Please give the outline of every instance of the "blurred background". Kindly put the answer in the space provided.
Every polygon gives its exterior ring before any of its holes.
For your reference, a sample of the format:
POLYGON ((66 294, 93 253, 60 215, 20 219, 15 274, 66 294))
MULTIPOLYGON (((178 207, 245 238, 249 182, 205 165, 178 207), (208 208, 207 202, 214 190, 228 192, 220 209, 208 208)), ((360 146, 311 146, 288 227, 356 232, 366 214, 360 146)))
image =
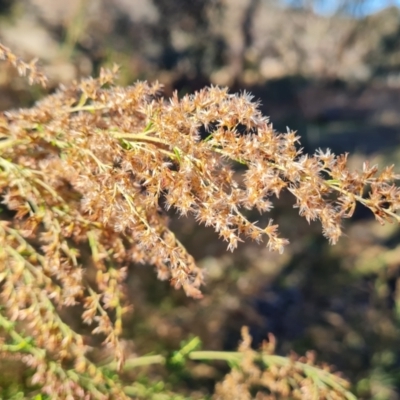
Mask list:
MULTIPOLYGON (((97 74, 101 66, 121 65, 120 84, 127 85, 137 80, 158 80, 165 85, 166 97, 176 90, 182 95, 212 84, 229 86, 232 92, 248 90, 260 101, 264 114, 269 116, 276 130, 297 129, 305 152, 328 147, 336 153, 351 152, 350 165, 356 170, 367 159, 382 166, 400 162, 400 12, 397 0, 70 0, 0 0, 0 41, 25 59, 38 58, 51 80, 49 91, 80 77, 97 74)), ((395 225, 380 226, 366 210, 358 208, 352 221, 346 222, 345 235, 335 247, 322 238, 319 223, 308 225, 292 207, 292 197, 284 195, 272 213, 283 236, 291 241, 283 255, 269 253, 262 245, 246 242, 233 254, 227 253, 226 247, 211 230, 196 226, 193 220, 171 216, 171 227, 206 271, 205 297, 201 301, 186 298, 182 292, 173 290, 168 283, 158 281, 151 266, 132 266, 128 281, 130 298, 135 310, 127 321, 125 336, 132 352, 140 355, 174 350, 191 335, 199 335, 206 350, 231 350, 237 348, 241 326, 249 325, 256 347, 272 332, 277 338, 279 355, 316 350, 319 360, 335 365, 352 383, 358 399, 400 400, 400 229, 395 225)), ((45 93, 41 89, 29 87, 12 69, 0 64, 0 110, 31 105, 45 93)), ((222 376, 223 368, 204 365, 194 367, 183 383, 201 396, 212 390, 215 380, 222 376)))

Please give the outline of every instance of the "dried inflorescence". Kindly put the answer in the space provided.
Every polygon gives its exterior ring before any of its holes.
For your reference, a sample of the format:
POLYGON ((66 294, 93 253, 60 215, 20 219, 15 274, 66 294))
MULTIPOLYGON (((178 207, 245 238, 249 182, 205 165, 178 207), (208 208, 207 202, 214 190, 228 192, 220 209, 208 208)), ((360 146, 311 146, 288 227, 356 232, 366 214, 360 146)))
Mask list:
MULTIPOLYGON (((392 182, 400 177, 389 167, 377 176, 377 168, 365 164, 361 172, 349 172, 346 166, 346 157, 320 151, 313 156, 303 155, 297 146, 298 138, 294 132, 279 134, 260 112, 249 94, 229 94, 227 89, 210 87, 179 99, 176 94, 168 101, 160 96, 161 85, 139 82, 127 88, 113 86, 118 68, 102 70, 98 79, 89 78, 60 89, 31 108, 0 113, 0 190, 3 204, 15 213, 12 218, 0 220, 0 272, 3 305, 9 318, 29 327, 29 334, 44 353, 32 354, 37 371, 35 381, 46 382, 46 372, 63 381, 61 363, 73 359, 78 371, 88 375, 97 392, 102 385, 116 386, 85 358, 87 349, 81 337, 62 321, 58 312, 60 308, 84 303, 83 321, 93 327, 93 333, 105 335, 104 344, 112 346, 118 363, 123 364, 123 351, 119 340, 122 330, 122 318, 126 308, 123 283, 130 263, 154 264, 160 279, 169 279, 176 288, 182 287, 188 296, 199 297, 204 275, 168 226, 168 219, 163 209, 173 208, 182 215, 192 214, 199 222, 213 227, 233 250, 245 238, 266 242, 269 249, 281 252, 288 241, 278 236, 277 225, 260 226, 246 218, 247 210, 269 211, 282 190, 287 189, 295 196, 296 206, 308 221, 320 219, 325 236, 334 244, 341 236, 341 220, 351 216, 358 201, 369 207, 381 222, 399 220, 396 212, 400 206, 399 189, 392 182), (58 360, 60 370, 39 368, 47 357, 58 360), (239 162, 245 167, 239 180, 234 173, 234 164, 239 162), (84 268, 95 270, 95 280, 89 280, 84 268)), ((0 57, 16 65, 22 74, 29 69, 31 81, 45 84, 45 79, 32 63, 26 65, 4 47, 0 46, 0 57)), ((74 386, 71 382, 71 396, 77 396, 74 386)))
POLYGON ((0 43, 0 60, 4 60, 16 68, 20 76, 28 76, 28 80, 30 84, 36 83, 46 87, 48 79, 44 73, 37 68, 37 59, 32 60, 29 64, 25 62, 14 54, 11 50, 0 43))
POLYGON ((331 372, 331 368, 326 365, 316 366, 315 361, 315 354, 310 352, 304 357, 299 358, 294 354, 289 358, 285 358, 274 355, 274 342, 265 342, 260 353, 255 351, 250 347, 252 339, 247 328, 242 328, 243 341, 238 349, 242 355, 240 363, 230 373, 226 375, 223 381, 217 384, 215 393, 213 397, 214 400, 249 400, 253 399, 262 400, 293 399, 316 399, 355 400, 354 396, 348 391, 348 383, 338 375, 331 372))

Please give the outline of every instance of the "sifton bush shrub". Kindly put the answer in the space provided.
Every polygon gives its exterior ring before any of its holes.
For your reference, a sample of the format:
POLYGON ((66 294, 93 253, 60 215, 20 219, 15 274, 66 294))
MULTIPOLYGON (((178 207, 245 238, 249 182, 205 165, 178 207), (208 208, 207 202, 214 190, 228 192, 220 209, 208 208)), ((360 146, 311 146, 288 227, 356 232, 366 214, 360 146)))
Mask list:
MULTIPOLYGON (((361 172, 350 172, 346 166, 347 155, 336 156, 328 150, 305 156, 297 145, 296 132, 277 133, 248 93, 230 95, 225 88, 209 87, 180 99, 176 93, 169 101, 161 97, 161 85, 142 82, 124 88, 113 85, 118 68, 102 69, 99 78, 90 78, 62 87, 30 108, 0 113, 0 196, 6 208, 0 215, 1 355, 4 362, 22 363, 27 366, 23 384, 13 391, 3 383, 3 396, 40 399, 113 398, 185 398, 151 384, 127 383, 119 372, 151 363, 182 364, 185 360, 217 359, 230 361, 234 369, 216 387, 214 399, 287 398, 312 399, 356 399, 347 389, 349 384, 325 366, 316 367, 312 353, 303 358, 273 356, 273 337, 258 352, 251 350, 249 333, 243 330, 243 341, 237 353, 197 351, 198 340, 194 339, 169 358, 154 356, 126 359, 122 342, 124 314, 129 308, 124 295, 124 281, 130 264, 141 263, 155 266, 159 279, 168 279, 175 288, 182 288, 189 297, 201 298, 202 272, 169 227, 165 210, 173 208, 181 215, 193 214, 198 222, 214 227, 231 251, 246 238, 265 243, 270 250, 282 252, 288 241, 278 236, 277 225, 260 226, 246 217, 247 211, 256 208, 261 213, 269 211, 283 189, 291 192, 300 214, 309 221, 320 220, 324 234, 333 245, 341 235, 341 219, 351 217, 357 202, 369 208, 380 223, 399 221, 400 189, 393 184, 398 177, 390 166, 378 174, 378 168, 365 163, 361 172), (82 321, 90 327, 92 334, 104 338, 103 344, 112 350, 114 361, 102 366, 94 364, 88 356, 90 348, 82 335, 61 318, 69 307, 82 305, 82 321), (244 166, 235 174, 237 162, 244 166)), ((46 78, 33 63, 26 64, 0 44, 0 58, 15 66, 20 75, 28 75, 30 83, 46 84, 46 78)))

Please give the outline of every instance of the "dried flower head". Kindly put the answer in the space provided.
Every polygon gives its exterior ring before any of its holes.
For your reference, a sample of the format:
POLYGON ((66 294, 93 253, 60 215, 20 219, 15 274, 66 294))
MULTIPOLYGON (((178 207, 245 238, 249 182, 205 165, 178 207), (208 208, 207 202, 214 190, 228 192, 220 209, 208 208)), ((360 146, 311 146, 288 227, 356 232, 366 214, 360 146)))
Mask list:
POLYGON ((304 357, 299 358, 294 355, 288 358, 270 354, 270 346, 266 346, 268 351, 257 352, 251 349, 252 338, 250 336, 247 328, 242 328, 242 334, 243 340, 239 348, 242 355, 238 366, 225 376, 224 380, 217 384, 215 393, 213 397, 214 400, 251 399, 275 400, 280 399, 316 399, 355 400, 355 396, 348 391, 348 382, 336 374, 331 373, 331 368, 325 365, 319 366, 315 364, 315 354, 310 352, 304 357))
MULTIPOLYGON (((380 222, 399 220, 400 192, 394 181, 399 178, 391 167, 378 174, 377 168, 365 164, 361 172, 350 172, 346 166, 347 156, 336 156, 329 151, 319 151, 313 156, 303 155, 297 144, 299 138, 295 132, 277 133, 248 93, 230 94, 226 88, 209 87, 180 99, 176 93, 169 101, 160 96, 161 84, 141 82, 124 88, 113 85, 118 69, 102 70, 98 79, 90 78, 62 87, 30 108, 0 113, 0 200, 14 216, 0 220, 0 272, 2 304, 5 310, 3 325, 15 321, 26 327, 35 344, 29 351, 29 363, 37 369, 32 381, 45 385, 46 392, 68 393, 64 398, 81 398, 83 393, 102 393, 105 386, 123 399, 123 391, 86 358, 87 348, 81 336, 70 328, 60 317, 60 311, 75 304, 84 304, 83 321, 104 338, 104 344, 111 347, 120 367, 125 357, 120 341, 123 315, 127 308, 124 299, 124 278, 132 262, 155 265, 159 279, 170 279, 175 288, 183 288, 188 296, 200 297, 203 274, 191 256, 169 228, 165 210, 172 208, 182 215, 192 214, 200 223, 213 227, 233 251, 244 238, 265 242, 269 249, 282 252, 288 241, 279 236, 277 226, 271 221, 264 227, 246 218, 247 211, 255 208, 261 213, 269 211, 283 189, 289 191, 295 196, 295 205, 307 220, 320 220, 324 235, 334 244, 341 235, 341 220, 352 216, 357 201, 370 208, 380 222), (80 376, 67 375, 64 366, 72 360, 80 376), (234 173, 234 164, 240 162, 244 167, 240 180, 234 173), (90 269, 95 271, 93 280, 86 272, 90 269)), ((46 79, 36 68, 34 63, 26 64, 0 45, 0 57, 15 66, 23 76, 28 71, 31 82, 45 83, 46 79)), ((17 335, 13 340, 21 342, 23 338, 17 335)))

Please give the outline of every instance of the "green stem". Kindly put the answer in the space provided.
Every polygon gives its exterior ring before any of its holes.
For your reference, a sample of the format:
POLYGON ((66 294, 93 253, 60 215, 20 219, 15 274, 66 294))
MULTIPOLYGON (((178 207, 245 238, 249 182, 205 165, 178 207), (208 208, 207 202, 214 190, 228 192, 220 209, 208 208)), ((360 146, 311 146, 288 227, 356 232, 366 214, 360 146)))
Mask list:
MULTIPOLYGON (((166 363, 166 359, 164 356, 160 355, 152 355, 150 356, 145 356, 126 360, 126 361, 123 367, 123 371, 128 371, 135 368, 140 367, 151 365, 155 365, 158 364, 163 365, 166 363)), ((117 363, 115 362, 110 363, 112 364, 107 365, 107 368, 113 370, 117 369, 117 363)))
POLYGON ((149 131, 145 133, 131 134, 133 133, 112 133, 112 136, 116 138, 116 139, 120 139, 130 141, 147 141, 167 146, 171 146, 167 142, 157 137, 152 136, 148 136, 148 134, 152 132, 150 131, 149 131))
MULTIPOLYGON (((260 355, 259 360, 267 367, 274 365, 279 366, 292 366, 296 369, 302 371, 306 376, 310 378, 319 386, 324 387, 328 386, 343 394, 347 400, 356 400, 356 397, 345 388, 346 381, 339 377, 332 374, 328 371, 323 370, 313 365, 306 364, 298 361, 294 361, 286 357, 274 355, 260 355)), ((210 351, 193 351, 188 354, 188 359, 195 361, 204 361, 206 360, 213 361, 217 360, 229 362, 240 362, 243 358, 245 354, 238 352, 210 351)), ((156 364, 164 365, 166 362, 166 357, 159 355, 150 355, 127 360, 123 368, 124 372, 134 368, 156 364)), ((114 362, 107 365, 107 369, 115 370, 118 365, 114 362)))

